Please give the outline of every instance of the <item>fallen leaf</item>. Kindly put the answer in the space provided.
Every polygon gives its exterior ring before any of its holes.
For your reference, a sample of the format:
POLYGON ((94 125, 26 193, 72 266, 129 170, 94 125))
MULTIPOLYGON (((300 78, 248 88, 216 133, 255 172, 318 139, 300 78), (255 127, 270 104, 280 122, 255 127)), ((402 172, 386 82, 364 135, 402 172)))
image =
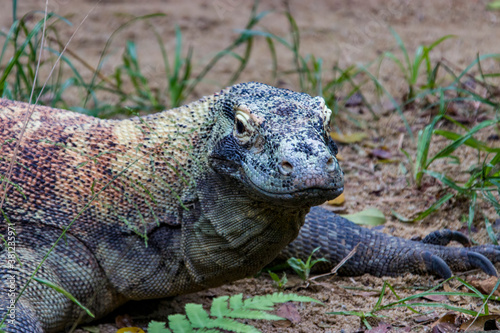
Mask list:
POLYGON ((443 302, 448 300, 447 296, 443 295, 429 295, 421 297, 423 298, 430 301, 437 302, 443 302))
POLYGON ((367 331, 364 332, 366 333, 385 333, 391 330, 392 326, 383 322, 380 322, 378 326, 371 329, 367 331))
POLYGON ((118 329, 116 333, 145 333, 141 328, 135 327, 124 327, 126 328, 122 328, 118 329))
MULTIPOLYGON (((462 299, 462 297, 457 295, 449 295, 448 298, 450 301, 455 302, 460 302, 462 299)), ((443 286, 444 291, 449 292, 455 292, 457 291, 448 284, 449 283, 445 283, 443 286)))
POLYGON ((370 154, 377 158, 385 160, 389 160, 393 157, 391 152, 383 149, 378 148, 374 148, 376 149, 371 150, 370 154))
POLYGON ((277 309, 276 315, 277 315, 290 321, 291 323, 296 324, 300 323, 301 319, 301 317, 295 305, 296 304, 290 303, 292 302, 288 302, 283 304, 277 309))
POLYGON ((458 332, 458 328, 453 324, 447 323, 438 323, 432 327, 432 333, 453 333, 458 332))
POLYGON ((433 312, 429 314, 416 317, 413 319, 415 323, 420 324, 424 324, 432 322, 430 321, 435 321, 438 317, 436 313, 434 312, 433 312))
POLYGON ((488 331, 499 330, 500 328, 498 321, 500 318, 500 314, 489 314, 491 315, 486 315, 476 318, 472 318, 465 322, 460 326, 460 329, 466 331, 470 332, 477 331, 488 331))
POLYGON ((344 193, 341 193, 338 197, 332 200, 329 200, 328 203, 330 205, 338 206, 342 205, 345 201, 345 198, 344 193))
POLYGON ((383 213, 379 210, 375 208, 368 208, 362 211, 353 214, 339 215, 357 224, 374 226, 386 223, 386 219, 383 213))
POLYGON ((91 333, 100 333, 101 331, 99 327, 97 326, 83 326, 82 328, 87 331, 91 333))
POLYGON ((115 317, 115 323, 118 328, 125 328, 129 327, 129 328, 134 326, 131 317, 127 314, 123 315, 119 315, 115 317))
POLYGON ((277 328, 288 328, 292 326, 292 323, 288 320, 277 320, 272 322, 272 325, 277 328))
POLYGON ((357 92, 352 95, 346 100, 345 105, 347 107, 352 107, 361 105, 363 101, 362 95, 358 92, 357 92))
MULTIPOLYGON (((476 279, 474 279, 470 281, 471 285, 475 287, 484 294, 488 294, 487 295, 491 294, 495 287, 498 282, 498 278, 493 276, 490 277, 484 280, 476 279)), ((496 296, 500 296, 500 292, 498 288, 494 291, 493 295, 496 296)))
POLYGON ((461 322, 462 317, 458 313, 454 312, 448 312, 431 325, 432 331, 434 333, 451 333, 458 332, 458 328, 459 322, 461 322))
POLYGON ((352 296, 370 297, 378 297, 380 296, 380 292, 378 291, 350 291, 350 294, 354 295, 352 296))
POLYGON ((339 143, 349 144, 350 143, 355 143, 360 142, 367 137, 367 134, 363 132, 357 132, 349 134, 342 134, 335 132, 330 132, 330 134, 333 140, 339 143))

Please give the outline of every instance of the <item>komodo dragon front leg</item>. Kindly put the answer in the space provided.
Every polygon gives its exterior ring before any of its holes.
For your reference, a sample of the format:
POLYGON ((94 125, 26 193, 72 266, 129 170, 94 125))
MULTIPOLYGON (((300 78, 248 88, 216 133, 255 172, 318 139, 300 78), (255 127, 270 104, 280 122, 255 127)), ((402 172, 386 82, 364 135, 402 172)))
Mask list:
MULTIPOLYGON (((4 240, 0 251, 2 291, 0 297, 0 310, 7 332, 59 332, 77 322, 87 322, 92 319, 64 296, 38 281, 43 279, 60 286, 73 295, 97 317, 101 317, 126 301, 178 295, 216 286, 252 275, 281 255, 305 257, 318 245, 330 264, 319 267, 325 271, 340 261, 359 243, 358 251, 342 268, 341 274, 399 275, 407 272, 436 274, 447 278, 453 271, 479 267, 489 274, 497 275, 491 262, 499 262, 499 248, 491 245, 464 249, 443 247, 450 238, 465 241, 461 235, 446 231, 435 233, 424 242, 412 242, 361 228, 316 206, 339 195, 343 190, 343 175, 336 158, 337 148, 329 136, 330 111, 321 98, 251 82, 236 85, 183 107, 144 117, 125 120, 101 120, 67 111, 37 106, 18 149, 0 223, 0 232, 4 240), (24 291, 23 286, 38 267, 36 278, 24 291), (41 265, 49 250, 63 232, 67 232, 41 265), (14 247, 19 260, 10 251, 14 247), (16 296, 23 293, 15 305, 16 296)), ((29 105, 0 99, 0 173, 7 174, 29 105)))

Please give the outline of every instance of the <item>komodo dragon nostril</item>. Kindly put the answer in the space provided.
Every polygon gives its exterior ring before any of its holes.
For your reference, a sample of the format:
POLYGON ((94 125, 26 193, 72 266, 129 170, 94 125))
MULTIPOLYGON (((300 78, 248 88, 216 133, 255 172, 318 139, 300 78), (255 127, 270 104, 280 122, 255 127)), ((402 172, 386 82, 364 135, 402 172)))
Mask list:
POLYGON ((335 159, 331 156, 330 156, 326 163, 326 170, 329 171, 334 171, 336 167, 334 160, 335 159))
POLYGON ((293 165, 289 162, 287 160, 283 160, 279 166, 279 170, 281 174, 288 176, 289 175, 293 172, 293 165))

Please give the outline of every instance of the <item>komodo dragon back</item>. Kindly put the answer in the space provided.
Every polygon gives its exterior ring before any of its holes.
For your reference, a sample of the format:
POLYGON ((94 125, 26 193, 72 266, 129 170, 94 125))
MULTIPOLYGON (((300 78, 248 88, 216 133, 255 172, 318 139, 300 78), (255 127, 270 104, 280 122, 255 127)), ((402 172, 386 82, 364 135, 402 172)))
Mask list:
POLYGON ((306 258, 315 247, 322 246, 318 255, 330 261, 317 267, 324 271, 330 270, 356 247, 356 253, 340 270, 340 274, 398 275, 406 272, 435 274, 449 278, 452 269, 463 270, 479 267, 492 276, 497 274, 492 262, 500 261, 499 248, 489 245, 464 249, 444 247, 451 240, 468 241, 462 234, 447 230, 434 232, 422 242, 414 242, 363 229, 334 214, 316 206, 339 195, 344 189, 343 175, 336 157, 337 148, 329 135, 330 111, 322 98, 251 82, 236 85, 182 107, 151 115, 122 120, 103 120, 72 112, 0 99, 0 172, 7 191, 0 223, 1 246, 0 255, 3 288, 0 295, 0 310, 7 332, 57 332, 92 319, 78 306, 60 293, 42 283, 40 279, 56 284, 68 291, 97 317, 102 317, 126 301, 172 296, 208 288, 252 275, 274 260, 292 256, 306 258), (24 288, 34 271, 37 279, 24 288))

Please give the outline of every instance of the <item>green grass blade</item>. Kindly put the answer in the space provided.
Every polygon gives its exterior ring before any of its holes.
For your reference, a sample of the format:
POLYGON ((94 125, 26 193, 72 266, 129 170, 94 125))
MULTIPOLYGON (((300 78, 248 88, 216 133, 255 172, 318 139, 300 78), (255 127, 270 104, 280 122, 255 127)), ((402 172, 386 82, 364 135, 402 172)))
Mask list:
POLYGON ((440 151, 434 156, 430 160, 427 165, 427 167, 434 161, 437 159, 449 156, 450 154, 472 137, 475 133, 484 128, 490 126, 494 125, 499 123, 499 120, 486 120, 472 128, 469 132, 457 139, 452 143, 440 151))
POLYGON ((95 318, 95 317, 89 309, 82 304, 73 296, 70 293, 60 286, 43 278, 33 277, 33 281, 34 280, 38 282, 51 288, 67 297, 69 299, 76 304, 87 313, 90 317, 95 318))
POLYGON ((427 209, 421 213, 417 215, 417 216, 414 220, 414 221, 418 221, 426 217, 435 211, 445 203, 455 196, 453 195, 455 194, 449 193, 442 197, 433 204, 427 209))
POLYGON ((406 129, 410 136, 414 142, 415 138, 407 120, 403 113, 403 112, 400 105, 399 104, 394 98, 380 82, 365 66, 359 64, 358 68, 370 77, 370 78, 378 88, 382 89, 382 90, 390 100, 393 105, 402 119, 406 129))
POLYGON ((459 193, 463 193, 467 190, 466 189, 458 185, 452 180, 441 173, 429 170, 423 170, 424 173, 438 180, 444 184, 445 185, 459 192, 459 193))
POLYGON ((404 43, 399 35, 392 27, 389 27, 390 33, 392 34, 396 41, 398 45, 398 46, 403 53, 407 67, 407 73, 411 73, 411 64, 408 52, 404 43))
MULTIPOLYGON (((495 148, 489 147, 487 143, 478 140, 473 138, 470 138, 465 141, 462 143, 470 147, 483 151, 492 153, 496 153, 500 152, 500 148, 495 148)), ((454 132, 444 130, 440 129, 434 129, 433 133, 444 137, 450 140, 454 140, 455 141, 461 138, 461 135, 454 132)))

